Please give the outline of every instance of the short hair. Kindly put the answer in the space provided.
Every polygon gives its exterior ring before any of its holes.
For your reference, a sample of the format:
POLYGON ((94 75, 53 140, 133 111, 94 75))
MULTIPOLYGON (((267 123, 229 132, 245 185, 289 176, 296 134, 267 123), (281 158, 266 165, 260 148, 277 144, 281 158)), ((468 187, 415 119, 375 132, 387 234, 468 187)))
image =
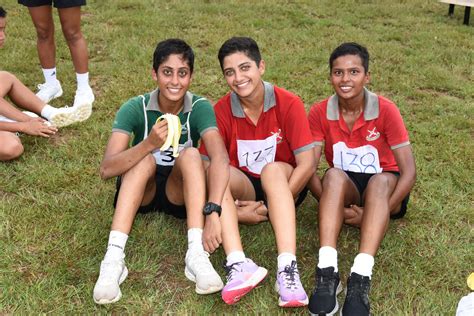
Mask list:
POLYGON ((331 54, 329 60, 329 67, 332 72, 333 64, 334 60, 342 56, 351 55, 355 55, 360 57, 366 74, 369 70, 369 53, 365 47, 357 43, 353 42, 347 42, 349 43, 344 43, 337 47, 331 54))
POLYGON ((259 48, 256 42, 252 38, 248 37, 232 37, 223 43, 223 44, 219 50, 218 55, 219 62, 222 70, 223 70, 223 61, 225 57, 234 53, 238 52, 242 52, 252 60, 256 62, 257 66, 259 66, 261 60, 261 56, 259 48))
POLYGON ((0 18, 5 18, 7 14, 7 13, 4 8, 0 6, 0 18))
POLYGON ((159 67, 170 55, 175 54, 182 55, 183 58, 187 63, 190 69, 191 73, 193 73, 194 63, 194 53, 191 47, 184 41, 180 39, 172 38, 171 39, 167 39, 158 43, 155 49, 153 56, 153 68, 156 72, 159 67))

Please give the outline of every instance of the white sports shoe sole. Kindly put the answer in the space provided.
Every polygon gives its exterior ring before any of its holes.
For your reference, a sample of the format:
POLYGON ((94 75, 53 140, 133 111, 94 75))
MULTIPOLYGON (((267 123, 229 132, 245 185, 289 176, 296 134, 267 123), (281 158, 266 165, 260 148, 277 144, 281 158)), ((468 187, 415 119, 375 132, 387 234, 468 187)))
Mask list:
POLYGON ((185 268, 185 276, 191 281, 196 283, 196 285, 195 290, 197 294, 203 295, 215 293, 221 291, 224 286, 221 280, 221 284, 218 286, 212 286, 207 289, 203 289, 199 288, 197 283, 196 282, 196 278, 194 274, 189 270, 187 266, 185 268))
POLYGON ((59 113, 50 118, 50 122, 57 127, 64 127, 75 123, 84 121, 88 119, 91 115, 92 111, 92 104, 86 104, 82 104, 77 106, 75 111, 71 111, 66 113, 59 113))
MULTIPOLYGON (((119 289, 117 296, 111 300, 107 299, 99 299, 97 300, 93 295, 94 302, 97 304, 101 305, 114 303, 120 300, 122 296, 122 294, 120 288, 119 289)), ((122 284, 128 275, 128 270, 126 266, 125 265, 121 275, 119 279, 119 285, 122 284)))

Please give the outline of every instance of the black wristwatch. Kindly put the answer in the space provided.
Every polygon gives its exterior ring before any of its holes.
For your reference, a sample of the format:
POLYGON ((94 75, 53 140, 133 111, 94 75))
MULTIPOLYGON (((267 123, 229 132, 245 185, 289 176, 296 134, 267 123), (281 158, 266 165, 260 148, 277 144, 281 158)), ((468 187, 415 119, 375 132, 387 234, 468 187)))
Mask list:
POLYGON ((203 214, 207 216, 208 215, 212 214, 212 212, 216 212, 219 216, 221 215, 221 211, 222 209, 220 205, 211 202, 207 202, 209 203, 206 203, 203 209, 203 214))

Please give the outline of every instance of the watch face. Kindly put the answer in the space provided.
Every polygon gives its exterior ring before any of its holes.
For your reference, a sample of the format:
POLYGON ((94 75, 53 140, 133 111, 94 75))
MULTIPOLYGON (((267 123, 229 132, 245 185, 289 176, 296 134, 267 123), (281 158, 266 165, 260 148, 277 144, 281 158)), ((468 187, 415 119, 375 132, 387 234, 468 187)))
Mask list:
POLYGON ((218 205, 214 203, 209 202, 204 206, 203 210, 203 214, 205 215, 209 215, 213 213, 211 212, 215 212, 220 215, 221 211, 221 207, 218 205))

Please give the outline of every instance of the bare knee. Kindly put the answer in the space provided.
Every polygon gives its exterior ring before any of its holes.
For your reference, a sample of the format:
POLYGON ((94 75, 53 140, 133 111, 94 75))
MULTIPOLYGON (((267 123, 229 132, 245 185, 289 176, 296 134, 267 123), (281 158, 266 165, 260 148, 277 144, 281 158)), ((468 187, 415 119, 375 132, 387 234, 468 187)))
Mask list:
POLYGON ((348 178, 346 174, 343 170, 335 168, 331 168, 326 171, 326 172, 323 178, 322 185, 323 183, 323 188, 332 187, 341 187, 346 183, 348 178))
POLYGON ((202 165, 201 157, 199 152, 197 148, 191 147, 189 147, 184 149, 180 152, 178 157, 176 163, 182 166, 188 166, 196 164, 202 165))
POLYGON ((372 194, 380 197, 385 196, 389 197, 393 190, 396 183, 396 176, 392 174, 386 173, 381 173, 373 176, 370 179, 367 186, 367 194, 372 194))
POLYGON ((131 177, 137 177, 135 176, 146 177, 147 180, 148 179, 155 175, 156 167, 156 163, 154 157, 150 154, 146 156, 139 162, 123 174, 123 178, 124 180, 131 177))
POLYGON ((6 71, 0 71, 0 80, 1 84, 0 89, 1 93, 1 97, 3 97, 7 95, 11 89, 15 80, 19 80, 14 75, 6 71))
POLYGON ((37 37, 38 41, 45 42, 52 41, 54 37, 54 27, 52 27, 48 24, 39 24, 41 25, 36 25, 36 27, 37 37))
POLYGON ((83 38, 82 31, 81 33, 80 29, 72 28, 74 29, 63 29, 63 33, 66 40, 68 44, 73 45, 79 41, 83 38))
POLYGON ((12 134, 13 135, 3 138, 4 137, 1 138, 2 142, 2 146, 0 152, 0 160, 5 161, 7 161, 15 159, 19 157, 24 152, 24 148, 20 140, 16 135, 12 134))

